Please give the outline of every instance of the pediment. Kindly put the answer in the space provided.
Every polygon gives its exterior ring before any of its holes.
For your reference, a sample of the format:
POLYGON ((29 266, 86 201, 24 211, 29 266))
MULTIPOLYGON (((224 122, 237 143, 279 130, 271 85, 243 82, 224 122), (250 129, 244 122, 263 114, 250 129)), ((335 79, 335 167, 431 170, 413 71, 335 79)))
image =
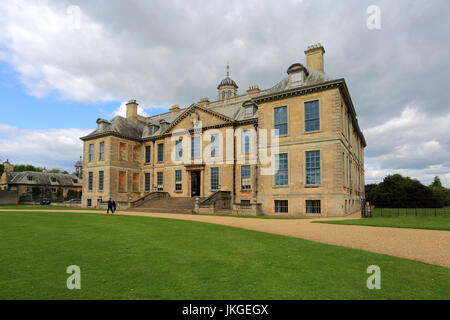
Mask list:
POLYGON ((166 128, 162 134, 166 134, 178 130, 188 130, 195 129, 201 127, 207 127, 231 123, 235 120, 224 115, 204 107, 202 107, 196 104, 193 104, 189 107, 182 113, 166 128))

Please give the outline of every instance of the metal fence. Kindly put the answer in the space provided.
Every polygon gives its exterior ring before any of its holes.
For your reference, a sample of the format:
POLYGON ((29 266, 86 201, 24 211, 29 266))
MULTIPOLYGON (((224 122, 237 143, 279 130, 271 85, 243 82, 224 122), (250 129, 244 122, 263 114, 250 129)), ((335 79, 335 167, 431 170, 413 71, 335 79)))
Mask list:
POLYGON ((372 210, 371 215, 373 217, 394 217, 409 216, 413 216, 442 217, 450 217, 450 207, 438 208, 385 208, 377 207, 372 210))
POLYGON ((73 197, 44 197, 40 195, 35 196, 33 195, 24 195, 19 198, 19 203, 28 202, 35 202, 39 203, 43 200, 50 200, 50 202, 55 202, 59 203, 72 200, 75 203, 81 203, 81 198, 73 197))

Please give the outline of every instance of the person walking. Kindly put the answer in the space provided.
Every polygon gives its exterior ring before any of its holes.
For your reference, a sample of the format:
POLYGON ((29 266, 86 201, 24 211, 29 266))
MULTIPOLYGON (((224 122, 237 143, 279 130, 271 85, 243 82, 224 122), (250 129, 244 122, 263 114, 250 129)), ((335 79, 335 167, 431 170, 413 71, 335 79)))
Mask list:
POLYGON ((111 211, 112 215, 114 213, 113 204, 113 200, 112 202, 111 197, 108 201, 107 215, 108 214, 109 214, 110 209, 111 211))
POLYGON ((116 210, 116 203, 113 199, 112 205, 113 209, 113 214, 116 210))

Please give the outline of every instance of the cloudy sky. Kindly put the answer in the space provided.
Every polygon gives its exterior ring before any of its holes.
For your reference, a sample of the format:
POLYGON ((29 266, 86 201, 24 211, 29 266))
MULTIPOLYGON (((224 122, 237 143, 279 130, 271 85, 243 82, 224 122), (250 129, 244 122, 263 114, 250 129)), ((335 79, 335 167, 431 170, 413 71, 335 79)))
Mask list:
POLYGON ((230 62, 232 78, 239 84, 241 93, 250 85, 258 84, 262 88, 271 87, 285 76, 286 68, 294 62, 305 63, 304 51, 308 45, 320 42, 325 48, 325 72, 330 78, 346 78, 368 146, 366 150, 366 182, 377 182, 387 174, 398 172, 429 183, 436 174, 450 188, 450 42, 450 4, 448 0, 413 1, 313 0, 257 1, 126 0, 71 1, 61 0, 0 0, 0 159, 72 171, 72 165, 82 153, 82 143, 78 138, 93 129, 97 118, 110 118, 123 112, 123 102, 135 97, 141 105, 141 113, 149 115, 166 111, 173 103, 185 107, 203 97, 216 98, 216 86, 224 76, 226 63, 230 62), (372 4, 380 7, 381 29, 367 28, 368 8, 372 4))

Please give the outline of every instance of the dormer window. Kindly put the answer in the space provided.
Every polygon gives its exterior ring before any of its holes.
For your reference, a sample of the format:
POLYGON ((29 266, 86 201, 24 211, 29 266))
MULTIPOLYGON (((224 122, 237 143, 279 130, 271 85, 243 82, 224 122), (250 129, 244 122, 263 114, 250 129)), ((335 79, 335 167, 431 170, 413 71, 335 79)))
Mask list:
POLYGON ((107 127, 110 123, 110 122, 104 119, 99 118, 96 122, 97 122, 98 127, 96 128, 100 131, 104 131, 108 128, 107 127))
POLYGON ((56 182, 56 178, 55 177, 51 177, 51 181, 54 182, 56 182))
POLYGON ((32 176, 28 176, 28 181, 33 181, 33 177, 32 176))
POLYGON ((162 119, 159 123, 160 123, 161 131, 165 130, 165 128, 167 128, 169 124, 166 120, 162 119))
POLYGON ((258 107, 253 101, 249 100, 250 101, 246 101, 243 103, 244 113, 244 118, 254 117, 256 111, 258 107))
POLYGON ((78 183, 78 179, 73 179, 73 183, 77 184, 78 183))
POLYGON ((290 85, 293 86, 298 86, 303 85, 308 75, 308 71, 307 70, 302 64, 298 63, 297 63, 290 66, 287 71, 288 74, 290 79, 290 85))
POLYGON ((155 124, 151 124, 150 127, 150 134, 154 134, 159 128, 159 126, 155 124))

